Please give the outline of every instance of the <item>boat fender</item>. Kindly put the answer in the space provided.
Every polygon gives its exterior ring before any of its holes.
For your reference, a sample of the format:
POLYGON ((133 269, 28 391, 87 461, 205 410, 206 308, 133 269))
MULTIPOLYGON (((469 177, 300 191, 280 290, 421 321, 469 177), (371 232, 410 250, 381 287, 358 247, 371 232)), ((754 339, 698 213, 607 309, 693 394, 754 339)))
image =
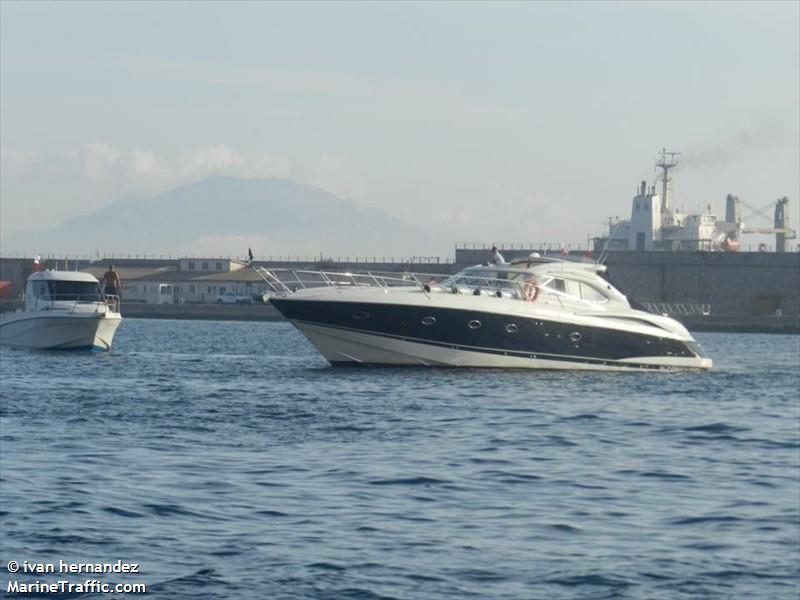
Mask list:
POLYGON ((479 296, 481 293, 481 289, 482 288, 478 287, 473 291, 473 295, 479 296))
POLYGON ((539 292, 539 288, 537 283, 534 279, 529 281, 525 282, 523 289, 523 293, 525 300, 531 302, 535 302, 538 297, 539 292))
POLYGON ((495 292, 495 296, 498 298, 501 298, 502 296, 502 292, 498 290, 498 291, 495 292))
POLYGON ((452 285, 451 292, 453 294, 458 294, 459 292, 459 291, 458 287, 454 285, 453 287, 452 285))

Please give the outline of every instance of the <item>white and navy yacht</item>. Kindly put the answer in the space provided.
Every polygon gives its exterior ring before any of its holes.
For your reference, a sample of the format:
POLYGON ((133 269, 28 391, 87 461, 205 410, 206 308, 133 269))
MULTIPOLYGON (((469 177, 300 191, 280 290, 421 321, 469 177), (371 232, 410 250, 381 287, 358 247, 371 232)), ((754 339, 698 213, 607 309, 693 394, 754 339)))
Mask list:
POLYGON ((332 365, 416 365, 454 367, 482 367, 617 370, 709 370, 713 364, 683 325, 672 319, 633 308, 625 295, 604 278, 605 266, 534 256, 502 265, 476 265, 439 282, 417 274, 333 273, 309 271, 280 271, 255 268, 273 288, 272 304, 304 334, 332 365))
POLYGON ((47 270, 32 273, 27 280, 23 307, 15 311, 0 314, 0 345, 29 348, 87 351, 97 352, 110 350, 115 332, 121 321, 118 297, 102 294, 98 280, 89 273, 47 270))

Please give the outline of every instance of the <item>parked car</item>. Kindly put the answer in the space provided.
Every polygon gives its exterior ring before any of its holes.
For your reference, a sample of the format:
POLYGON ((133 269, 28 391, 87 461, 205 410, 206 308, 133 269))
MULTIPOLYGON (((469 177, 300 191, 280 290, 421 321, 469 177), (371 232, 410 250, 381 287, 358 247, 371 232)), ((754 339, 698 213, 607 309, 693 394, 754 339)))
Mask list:
POLYGON ((240 296, 232 292, 225 292, 217 298, 216 303, 219 304, 251 304, 253 299, 249 296, 240 296))

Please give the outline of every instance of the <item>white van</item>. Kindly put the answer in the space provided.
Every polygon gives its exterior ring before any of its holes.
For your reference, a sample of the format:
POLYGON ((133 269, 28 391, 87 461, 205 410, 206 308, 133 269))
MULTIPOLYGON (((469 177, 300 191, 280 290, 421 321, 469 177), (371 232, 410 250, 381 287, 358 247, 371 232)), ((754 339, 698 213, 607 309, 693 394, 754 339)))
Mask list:
POLYGON ((148 286, 146 298, 146 302, 150 304, 175 304, 176 286, 172 284, 158 284, 156 285, 148 286))

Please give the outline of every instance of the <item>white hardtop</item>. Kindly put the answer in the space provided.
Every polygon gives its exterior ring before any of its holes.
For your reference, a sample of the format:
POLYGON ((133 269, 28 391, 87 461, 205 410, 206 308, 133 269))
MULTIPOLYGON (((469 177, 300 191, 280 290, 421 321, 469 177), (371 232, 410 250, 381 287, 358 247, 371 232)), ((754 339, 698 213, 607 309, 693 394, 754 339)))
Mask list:
POLYGON ((606 270, 606 265, 586 262, 575 262, 558 259, 532 256, 524 259, 516 259, 510 264, 497 265, 491 264, 482 264, 466 268, 442 282, 443 286, 466 286, 507 287, 507 282, 513 285, 534 285, 541 291, 553 297, 563 309, 563 301, 571 302, 581 300, 580 305, 587 304, 597 309, 602 302, 610 302, 620 308, 629 308, 629 302, 623 293, 618 290, 602 275, 606 270))
POLYGON ((465 268, 459 273, 464 274, 474 271, 483 271, 490 270, 499 273, 550 275, 563 274, 598 274, 606 271, 606 266, 598 263, 582 262, 576 262, 546 257, 530 257, 522 259, 515 259, 509 264, 496 265, 491 263, 487 264, 480 264, 465 268))
POLYGON ((46 270, 44 271, 34 272, 29 276, 28 281, 49 280, 67 281, 90 282, 98 283, 98 279, 92 275, 88 273, 77 271, 64 271, 46 270))

